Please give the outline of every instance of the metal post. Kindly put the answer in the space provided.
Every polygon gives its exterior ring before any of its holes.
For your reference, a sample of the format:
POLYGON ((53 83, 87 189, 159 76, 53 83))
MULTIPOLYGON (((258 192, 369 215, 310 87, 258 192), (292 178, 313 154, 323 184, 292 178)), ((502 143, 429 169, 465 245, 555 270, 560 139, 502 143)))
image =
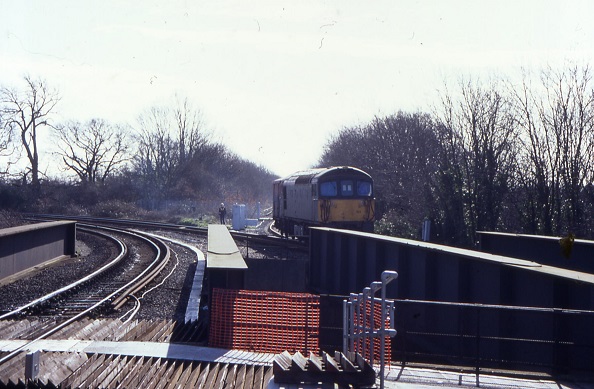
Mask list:
POLYGON ((351 303, 346 300, 343 300, 343 354, 347 355, 348 347, 348 337, 350 329, 349 328, 349 321, 348 319, 350 311, 350 307, 351 303))
POLYGON ((26 382, 33 381, 37 380, 39 373, 39 361, 40 353, 38 349, 37 351, 30 353, 26 353, 25 366, 25 378, 26 382))
POLYGON ((356 303, 356 298, 357 294, 351 293, 351 312, 350 310, 351 320, 350 333, 351 335, 349 341, 349 348, 351 351, 355 351, 355 329, 356 325, 355 320, 355 308, 354 304, 356 303))
POLYGON ((476 381, 477 387, 479 384, 480 362, 480 308, 475 306, 476 316, 476 351, 475 349, 476 357, 476 370, 475 368, 476 376, 476 381))
POLYGON ((362 317, 363 317, 362 340, 362 351, 361 355, 365 358, 366 352, 367 347, 366 346, 368 334, 367 319, 367 306, 370 294, 371 294, 371 288, 367 287, 363 289, 363 297, 362 302, 363 306, 362 308, 363 312, 362 317))
POLYGON ((374 342, 375 336, 373 336, 375 331, 374 315, 375 309, 375 293, 381 289, 382 283, 378 281, 375 281, 370 284, 371 294, 371 306, 370 308, 371 312, 370 325, 372 337, 370 341, 370 365, 373 366, 375 357, 374 342))
POLYGON ((361 341, 361 337, 363 328, 361 321, 362 315, 361 310, 362 312, 363 293, 361 293, 357 295, 356 314, 357 321, 356 328, 356 346, 354 351, 361 354, 362 345, 361 341))
MULTIPOLYGON (((386 320, 389 321, 391 327, 393 325, 394 319, 394 301, 388 300, 386 300, 386 320)), ((396 332, 393 328, 389 328, 387 329, 386 330, 386 335, 390 337, 394 336, 396 332)))
POLYGON ((391 327, 392 328, 387 329, 386 332, 389 337, 394 337, 397 333, 396 329, 395 328, 395 314, 394 316, 395 310, 395 301, 391 300, 386 303, 388 303, 388 307, 387 307, 389 315, 389 320, 391 327))
POLYGON ((425 219, 422 224, 422 240, 426 242, 427 242, 430 240, 430 236, 431 224, 430 220, 426 219, 425 219))
POLYGON ((383 271, 381 277, 382 286, 381 291, 381 307, 382 313, 381 318, 382 320, 381 325, 380 354, 380 389, 384 389, 384 378, 385 350, 385 337, 386 333, 385 328, 386 302, 386 287, 388 283, 397 278, 398 273, 394 271, 383 271))

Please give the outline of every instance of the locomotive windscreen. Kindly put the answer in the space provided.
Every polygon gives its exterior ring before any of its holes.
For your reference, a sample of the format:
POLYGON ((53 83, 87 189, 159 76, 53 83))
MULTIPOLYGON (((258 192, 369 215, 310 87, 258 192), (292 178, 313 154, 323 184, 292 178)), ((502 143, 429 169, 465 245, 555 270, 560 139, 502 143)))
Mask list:
POLYGON ((338 192, 337 188, 337 184, 334 180, 329 182, 325 182, 320 184, 320 195, 322 196, 326 196, 330 197, 337 196, 338 192))
POLYGON ((351 197, 355 196, 362 197, 368 197, 372 195, 372 186, 371 182, 363 180, 341 180, 339 181, 328 181, 320 183, 320 196, 325 197, 351 197))
POLYGON ((372 192, 372 187, 371 182, 365 181, 358 181, 357 184, 357 194, 360 196, 371 196, 372 192))

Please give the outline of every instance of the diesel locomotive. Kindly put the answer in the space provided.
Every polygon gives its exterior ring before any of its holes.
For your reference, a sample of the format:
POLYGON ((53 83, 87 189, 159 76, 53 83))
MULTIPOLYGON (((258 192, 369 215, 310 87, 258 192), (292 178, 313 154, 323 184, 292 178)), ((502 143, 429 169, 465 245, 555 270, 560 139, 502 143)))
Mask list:
POLYGON ((277 229, 285 236, 302 236, 306 234, 309 227, 318 226, 359 230, 369 232, 373 231, 375 205, 373 187, 373 180, 369 174, 357 168, 345 166, 344 167, 317 168, 297 172, 287 177, 278 179, 273 182, 273 218, 277 229))

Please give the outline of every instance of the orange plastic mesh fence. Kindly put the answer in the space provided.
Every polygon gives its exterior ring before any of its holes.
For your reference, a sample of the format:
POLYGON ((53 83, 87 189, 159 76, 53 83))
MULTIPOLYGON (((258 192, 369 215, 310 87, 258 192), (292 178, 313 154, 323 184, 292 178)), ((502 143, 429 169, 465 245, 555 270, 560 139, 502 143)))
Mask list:
POLYGON ((290 352, 319 352, 319 296, 302 293, 290 293, 263 291, 233 290, 215 288, 212 295, 209 346, 271 353, 280 353, 286 350, 290 352))

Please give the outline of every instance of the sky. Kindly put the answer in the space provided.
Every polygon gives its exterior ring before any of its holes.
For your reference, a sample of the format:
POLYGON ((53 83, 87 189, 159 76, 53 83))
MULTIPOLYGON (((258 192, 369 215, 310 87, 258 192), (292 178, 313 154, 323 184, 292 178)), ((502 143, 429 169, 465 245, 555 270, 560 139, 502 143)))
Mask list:
POLYGON ((316 165, 328 140, 343 128, 366 124, 376 116, 431 110, 445 84, 458 82, 461 77, 513 76, 523 69, 540 69, 576 61, 580 64, 594 64, 594 1, 475 1, 325 0, 215 1, 60 1, 0 0, 0 85, 22 87, 24 75, 43 79, 62 96, 53 121, 101 119, 136 127, 139 114, 153 106, 173 106, 175 94, 188 98, 200 112, 207 128, 233 152, 281 176, 316 165))

